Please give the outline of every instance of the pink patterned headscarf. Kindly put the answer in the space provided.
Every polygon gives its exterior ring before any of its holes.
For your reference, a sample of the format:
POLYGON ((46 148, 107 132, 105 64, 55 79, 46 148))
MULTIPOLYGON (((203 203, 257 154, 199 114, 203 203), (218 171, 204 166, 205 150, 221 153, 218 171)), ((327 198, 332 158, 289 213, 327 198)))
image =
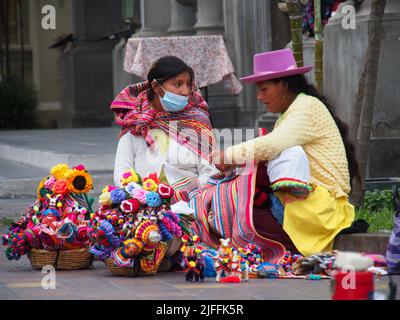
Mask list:
POLYGON ((147 91, 149 87, 149 82, 145 81, 140 83, 128 86, 119 93, 111 104, 110 109, 114 112, 116 123, 122 126, 120 137, 128 132, 134 135, 140 135, 144 137, 148 145, 154 145, 154 140, 150 133, 150 129, 160 129, 180 144, 187 147, 203 158, 208 159, 209 153, 213 150, 215 143, 208 111, 208 106, 206 102, 200 94, 196 92, 192 93, 186 106, 181 112, 173 112, 159 111, 151 108, 147 95, 147 91), (169 126, 171 122, 176 122, 177 127, 172 131, 169 126), (184 130, 184 134, 178 134, 184 130))

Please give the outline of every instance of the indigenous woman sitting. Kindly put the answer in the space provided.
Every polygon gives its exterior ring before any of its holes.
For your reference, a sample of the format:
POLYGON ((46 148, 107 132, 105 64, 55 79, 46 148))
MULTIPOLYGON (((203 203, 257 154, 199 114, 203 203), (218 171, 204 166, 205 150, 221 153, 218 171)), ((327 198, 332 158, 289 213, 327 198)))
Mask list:
POLYGON ((137 84, 128 86, 119 93, 111 105, 111 109, 115 114, 116 122, 122 127, 115 160, 114 175, 114 183, 119 186, 122 173, 133 167, 141 177, 155 171, 159 176, 164 174, 169 183, 178 190, 186 187, 189 191, 205 184, 209 177, 217 172, 216 168, 208 162, 209 153, 214 142, 207 104, 200 94, 193 90, 194 76, 193 70, 180 59, 173 56, 167 56, 157 60, 149 71, 147 81, 137 84))
MULTIPOLYGON (((228 148, 225 152, 214 151, 211 157, 219 170, 226 171, 247 164, 240 175, 235 178, 233 183, 220 183, 208 193, 223 192, 227 203, 224 209, 213 210, 205 221, 200 211, 196 225, 198 231, 206 241, 212 242, 210 223, 222 237, 231 237, 241 247, 244 241, 251 241, 260 246, 269 260, 275 262, 280 260, 286 247, 305 255, 332 250, 334 238, 342 230, 349 227, 354 219, 354 207, 348 201, 351 178, 358 174, 358 167, 353 154, 353 146, 347 141, 345 126, 334 114, 326 99, 312 86, 308 84, 303 74, 311 70, 311 67, 297 67, 292 51, 287 49, 254 55, 254 74, 240 79, 246 82, 257 83, 257 99, 265 104, 268 111, 280 115, 271 133, 228 148), (302 179, 295 175, 302 175, 296 166, 291 167, 299 156, 298 150, 291 155, 291 147, 300 146, 305 153, 310 172, 310 185, 304 185, 302 179), (275 191, 268 200, 266 208, 254 208, 256 189, 271 186, 269 180, 273 183, 270 191, 275 191), (288 182, 280 183, 286 174, 295 185, 291 186, 288 182), (268 162, 268 172, 266 172, 264 162, 268 162), (311 186, 308 196, 306 189, 311 186), (303 194, 296 192, 303 189, 303 194)), ((199 205, 196 201, 209 195, 205 193, 193 199, 193 206, 199 205)), ((213 202, 212 208, 218 208, 213 202)))
MULTIPOLYGON (((166 180, 174 188, 175 194, 171 203, 187 199, 190 191, 197 189, 204 185, 210 176, 219 171, 209 161, 209 156, 214 144, 214 140, 208 110, 208 105, 199 93, 194 90, 194 71, 180 59, 173 56, 166 56, 156 61, 148 73, 147 81, 137 84, 128 86, 119 93, 111 105, 111 109, 115 114, 116 121, 122 128, 116 154, 114 172, 114 184, 120 187, 122 174, 132 168, 142 177, 155 172, 161 180, 166 180)), ((171 256, 178 250, 181 240, 175 237, 169 244, 167 256, 171 256)))

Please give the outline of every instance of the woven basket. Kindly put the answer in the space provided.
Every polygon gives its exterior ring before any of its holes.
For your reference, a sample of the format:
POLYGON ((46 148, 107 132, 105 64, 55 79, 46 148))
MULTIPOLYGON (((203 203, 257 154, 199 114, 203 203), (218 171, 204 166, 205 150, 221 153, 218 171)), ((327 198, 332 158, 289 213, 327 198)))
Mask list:
POLYGON ((114 260, 110 258, 105 259, 105 263, 107 267, 113 275, 122 276, 134 277, 138 275, 138 264, 136 264, 136 266, 131 268, 127 267, 119 267, 114 264, 114 260))
POLYGON ((53 266, 56 270, 67 270, 82 269, 87 268, 92 265, 93 259, 93 255, 90 253, 88 248, 80 248, 80 249, 52 251, 40 249, 31 249, 28 256, 30 260, 31 264, 34 269, 41 269, 45 266, 49 265, 53 266))
MULTIPOLYGON (((161 242, 158 246, 159 254, 157 255, 157 259, 152 269, 144 271, 141 268, 143 261, 139 261, 135 263, 134 267, 120 267, 115 265, 113 258, 108 258, 105 260, 105 264, 112 274, 119 276, 126 276, 130 277, 141 276, 147 276, 156 274, 161 263, 164 257, 167 250, 167 243, 161 242)), ((142 257, 141 260, 145 259, 147 257, 142 257)))

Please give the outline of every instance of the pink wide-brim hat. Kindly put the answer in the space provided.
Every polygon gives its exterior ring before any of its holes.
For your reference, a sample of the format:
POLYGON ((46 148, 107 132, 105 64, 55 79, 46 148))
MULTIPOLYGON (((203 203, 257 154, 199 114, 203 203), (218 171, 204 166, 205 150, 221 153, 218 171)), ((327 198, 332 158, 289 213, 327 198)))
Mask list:
POLYGON ((252 83, 285 77, 301 74, 309 72, 312 68, 311 66, 298 67, 295 60, 293 53, 291 49, 283 49, 274 51, 259 53, 254 56, 254 73, 248 76, 240 78, 241 81, 252 83))

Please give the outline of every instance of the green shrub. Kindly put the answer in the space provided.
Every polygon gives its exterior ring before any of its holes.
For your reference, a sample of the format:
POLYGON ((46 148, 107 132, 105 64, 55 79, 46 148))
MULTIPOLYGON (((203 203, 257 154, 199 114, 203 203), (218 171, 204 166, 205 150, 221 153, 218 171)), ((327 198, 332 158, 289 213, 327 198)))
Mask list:
POLYGON ((394 207, 392 191, 390 190, 375 190, 373 191, 366 191, 364 198, 364 205, 361 207, 356 209, 356 215, 355 219, 363 219, 368 222, 369 226, 368 232, 376 232, 384 230, 392 231, 394 224, 394 207))
POLYGON ((394 211, 393 197, 392 192, 391 190, 376 190, 372 191, 366 191, 364 198, 364 208, 372 212, 373 213, 379 211, 386 210, 394 211))
POLYGON ((372 213, 372 212, 364 208, 357 208, 356 211, 355 219, 364 219, 369 225, 368 232, 372 233, 385 230, 389 231, 393 229, 394 225, 394 214, 393 210, 386 209, 372 213))
POLYGON ((37 99, 35 91, 16 79, 12 79, 10 80, 0 82, 0 129, 34 129, 37 125, 37 116, 36 112, 37 106, 37 99))

